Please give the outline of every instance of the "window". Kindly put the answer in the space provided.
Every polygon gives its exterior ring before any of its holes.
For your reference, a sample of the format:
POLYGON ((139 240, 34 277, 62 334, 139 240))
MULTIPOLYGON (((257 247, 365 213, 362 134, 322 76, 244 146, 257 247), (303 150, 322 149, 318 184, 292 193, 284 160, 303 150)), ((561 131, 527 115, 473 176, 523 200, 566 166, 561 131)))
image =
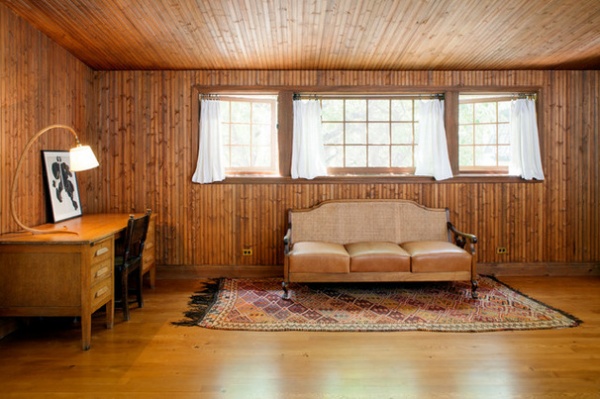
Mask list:
POLYGON ((466 172, 507 173, 510 160, 510 132, 511 96, 500 94, 486 95, 459 95, 459 129, 458 133, 459 151, 459 169, 466 172))
POLYGON ((323 135, 329 174, 366 174, 389 173, 414 173, 415 148, 418 138, 418 99, 405 97, 363 96, 336 97, 326 96, 321 98, 323 135))
POLYGON ((277 95, 220 95, 220 102, 222 143, 226 174, 278 174, 277 131, 277 95))
MULTIPOLYGON (((291 177, 298 158, 294 158, 295 100, 318 100, 321 115, 319 128, 324 148, 327 170, 314 176, 322 178, 355 178, 362 181, 414 176, 417 168, 421 179, 430 174, 422 169, 424 163, 442 159, 439 135, 428 140, 434 140, 419 148, 419 134, 420 127, 431 124, 438 133, 445 134, 450 176, 468 178, 474 174, 504 176, 518 176, 524 179, 543 179, 539 150, 535 99, 538 88, 519 89, 521 95, 514 92, 471 91, 467 88, 433 88, 427 93, 389 93, 390 87, 381 87, 379 94, 376 87, 340 87, 338 92, 332 92, 330 87, 311 88, 311 93, 301 94, 302 87, 284 86, 275 88, 270 86, 251 88, 248 92, 240 91, 234 86, 197 86, 198 93, 207 98, 217 97, 220 111, 212 119, 219 128, 213 130, 219 139, 224 161, 218 159, 213 163, 210 155, 198 158, 198 165, 206 165, 210 176, 213 168, 220 169, 219 180, 212 178, 192 180, 199 183, 217 181, 234 177, 291 177), (431 120, 420 115, 425 109, 421 100, 440 99, 446 99, 431 120), (427 158, 420 151, 424 148, 431 148, 434 154, 427 158), (521 151, 518 157, 510 155, 514 151, 521 151)), ((200 148, 208 149, 208 154, 220 153, 199 140, 200 148)), ((199 112, 198 126, 208 119, 199 112)), ((446 179, 433 174, 434 179, 446 179)))

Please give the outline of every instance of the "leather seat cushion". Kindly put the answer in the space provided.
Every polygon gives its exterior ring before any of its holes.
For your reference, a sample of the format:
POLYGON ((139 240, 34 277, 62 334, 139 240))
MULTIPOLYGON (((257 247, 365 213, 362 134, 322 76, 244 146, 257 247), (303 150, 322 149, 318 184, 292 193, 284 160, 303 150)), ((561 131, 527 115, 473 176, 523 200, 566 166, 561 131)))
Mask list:
POLYGON ((336 243, 320 242, 310 242, 299 242, 295 243, 292 250, 289 255, 289 271, 297 273, 348 273, 350 260, 349 255, 344 246, 336 243))
POLYGON ((412 242, 401 243, 401 247, 409 253, 411 257, 411 269, 413 273, 441 272, 464 271, 471 271, 471 255, 463 249, 449 242, 443 241, 414 241, 412 242))
POLYGON ((405 250, 395 243, 389 242, 359 242, 345 245, 346 249, 350 256, 350 272, 410 272, 410 256, 405 250))

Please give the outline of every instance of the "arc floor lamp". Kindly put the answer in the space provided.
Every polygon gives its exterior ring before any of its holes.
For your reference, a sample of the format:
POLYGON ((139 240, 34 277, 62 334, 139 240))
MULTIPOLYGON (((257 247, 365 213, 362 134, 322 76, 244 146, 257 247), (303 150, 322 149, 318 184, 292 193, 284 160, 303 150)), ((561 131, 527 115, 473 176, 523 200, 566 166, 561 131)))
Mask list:
POLYGON ((73 136, 77 145, 70 149, 70 169, 75 172, 91 169, 100 166, 95 155, 89 146, 81 144, 75 130, 68 125, 55 124, 46 127, 36 133, 27 143, 20 157, 16 168, 11 187, 11 214, 16 223, 23 229, 34 234, 52 234, 63 233, 78 234, 69 230, 42 230, 28 227, 21 222, 16 213, 15 204, 15 199, 19 173, 21 169, 25 156, 35 141, 47 132, 53 129, 61 129, 69 131, 73 136))

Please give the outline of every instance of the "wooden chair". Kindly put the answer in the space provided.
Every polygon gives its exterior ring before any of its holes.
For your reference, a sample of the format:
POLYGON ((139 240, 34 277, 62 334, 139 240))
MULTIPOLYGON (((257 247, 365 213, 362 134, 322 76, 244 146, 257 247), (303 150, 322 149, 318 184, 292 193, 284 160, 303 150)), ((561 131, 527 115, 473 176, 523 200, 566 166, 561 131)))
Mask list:
POLYGON ((142 286, 142 257, 149 224, 150 222, 151 211, 149 209, 144 216, 136 218, 132 215, 130 216, 124 236, 115 246, 115 303, 122 307, 125 321, 130 320, 128 295, 130 291, 129 282, 129 275, 133 274, 135 277, 135 288, 136 300, 130 303, 137 302, 139 308, 143 307, 142 286))

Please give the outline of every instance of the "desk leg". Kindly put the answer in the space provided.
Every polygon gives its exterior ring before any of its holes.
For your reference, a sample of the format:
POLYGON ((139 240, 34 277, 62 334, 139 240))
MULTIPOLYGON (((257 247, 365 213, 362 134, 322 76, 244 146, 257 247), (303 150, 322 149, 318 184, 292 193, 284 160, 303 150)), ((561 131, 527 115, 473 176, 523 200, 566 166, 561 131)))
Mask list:
POLYGON ((91 341, 91 330, 92 318, 90 312, 84 312, 81 317, 82 339, 82 348, 85 352, 90 349, 91 341))
MULTIPOLYGON (((82 349, 85 351, 89 350, 91 345, 91 338, 92 316, 92 312, 84 312, 81 317, 82 341, 82 349)), ((114 300, 111 300, 106 303, 106 329, 112 329, 114 325, 114 300)))
POLYGON ((114 308, 115 308, 114 304, 114 300, 112 300, 106 303, 106 328, 108 329, 112 329, 114 325, 114 308))

